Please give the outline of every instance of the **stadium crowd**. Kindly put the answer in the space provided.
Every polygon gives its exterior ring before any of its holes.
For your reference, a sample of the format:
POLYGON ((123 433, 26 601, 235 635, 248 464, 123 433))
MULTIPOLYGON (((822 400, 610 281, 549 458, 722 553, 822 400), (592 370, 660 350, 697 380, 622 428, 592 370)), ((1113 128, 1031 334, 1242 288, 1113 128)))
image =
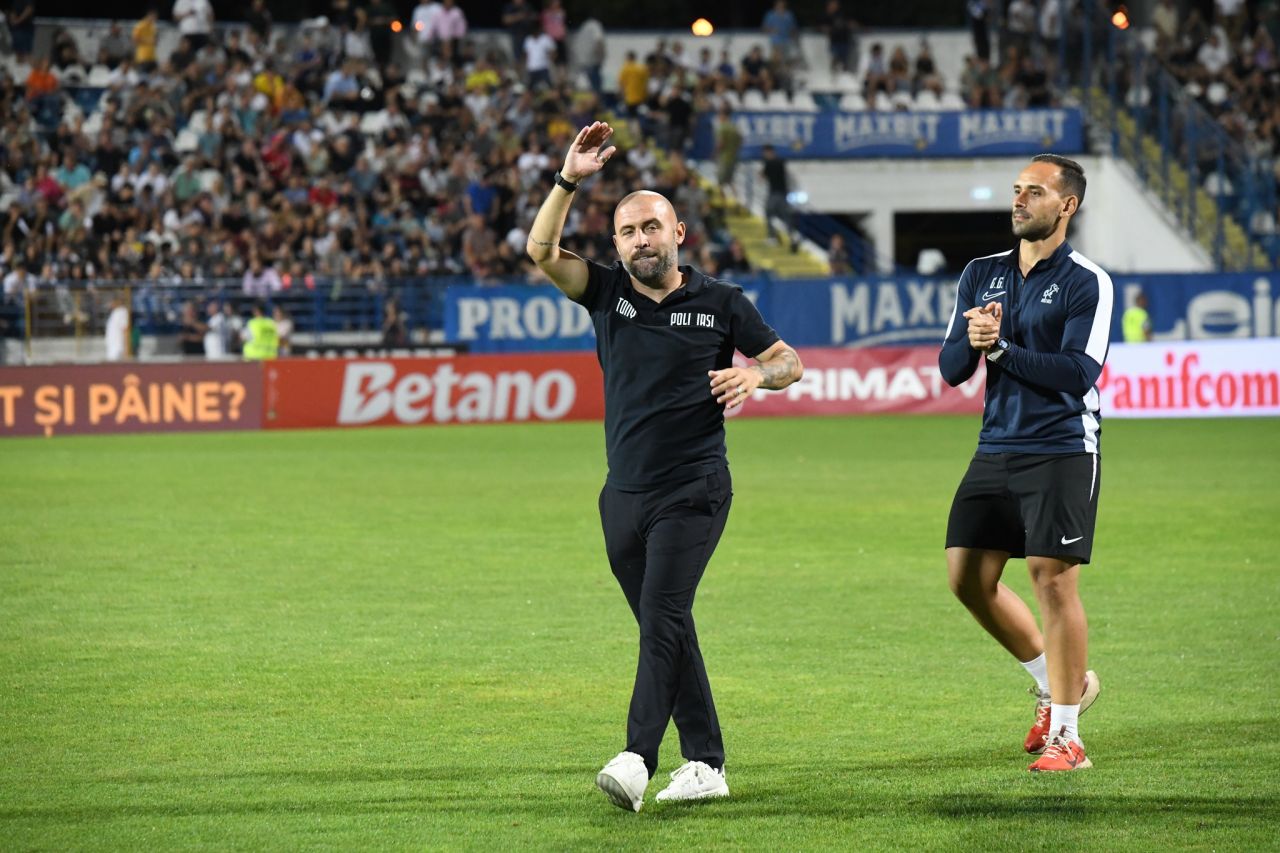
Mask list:
MULTIPOLYGON (((628 117, 619 167, 586 186, 565 230, 567 247, 588 257, 610 256, 610 212, 628 187, 650 186, 669 196, 689 226, 685 255, 711 273, 744 272, 750 263, 724 228, 708 191, 683 156, 699 113, 731 114, 748 91, 796 93, 798 23, 781 0, 761 23, 765 42, 736 61, 705 48, 695 56, 661 39, 647 56, 627 55, 613 93, 601 78, 606 34, 593 18, 571 27, 559 0, 535 9, 528 0, 510 0, 502 14, 507 39, 475 37, 455 0, 424 0, 402 25, 388 0, 334 0, 325 18, 287 27, 273 24, 263 0, 252 0, 241 24, 216 26, 208 0, 177 0, 171 14, 180 35, 174 50, 160 51, 156 13, 133 23, 115 22, 89 58, 72 32, 60 26, 43 52, 34 53, 30 18, 11 17, 11 58, 0 69, 0 265, 6 301, 51 282, 143 279, 161 283, 237 280, 244 295, 266 296, 332 277, 375 291, 394 278, 465 275, 479 282, 538 277, 524 255, 525 232, 577 127, 615 112, 628 117)), ((867 33, 832 0, 825 20, 833 66, 857 70, 869 107, 905 108, 893 95, 956 90, 971 108, 1054 104, 1054 44, 1060 31, 1059 0, 969 3, 975 48, 960 81, 943 81, 924 42, 915 56, 874 44, 861 56, 867 33), (996 62, 988 29, 1000 35, 996 62)), ((1242 141, 1271 154, 1280 142, 1275 0, 1244 6, 1219 0, 1220 19, 1170 16, 1171 0, 1161 0, 1155 19, 1160 55, 1242 141)))

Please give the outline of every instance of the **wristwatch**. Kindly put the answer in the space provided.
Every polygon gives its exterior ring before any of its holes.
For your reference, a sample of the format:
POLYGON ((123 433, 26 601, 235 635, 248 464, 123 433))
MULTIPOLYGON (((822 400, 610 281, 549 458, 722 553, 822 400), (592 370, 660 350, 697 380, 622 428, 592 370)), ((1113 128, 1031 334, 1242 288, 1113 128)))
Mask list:
POLYGON ((997 361, 1005 355, 1010 350, 1011 344, 1006 338, 999 337, 992 349, 987 352, 987 359, 992 362, 997 361))
POLYGON ((554 176, 554 183, 569 193, 574 193, 578 188, 578 184, 569 181, 562 176, 560 172, 556 172, 554 176))

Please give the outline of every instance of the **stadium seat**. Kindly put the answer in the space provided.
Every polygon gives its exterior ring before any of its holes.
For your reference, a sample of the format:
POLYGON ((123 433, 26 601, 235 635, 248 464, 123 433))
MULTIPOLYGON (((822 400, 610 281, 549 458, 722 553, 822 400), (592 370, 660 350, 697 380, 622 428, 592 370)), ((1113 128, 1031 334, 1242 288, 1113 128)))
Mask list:
POLYGON ((95 65, 90 69, 86 84, 91 87, 100 88, 105 88, 110 84, 111 72, 105 65, 95 65))
POLYGON ((189 126, 178 132, 173 144, 174 150, 180 153, 188 153, 196 151, 199 146, 199 135, 189 126))
POLYGON ((941 100, 937 94, 931 90, 924 89, 917 93, 914 103, 915 109, 921 111, 937 111, 942 109, 942 104, 941 100))
POLYGON ((841 96, 839 104, 839 110, 846 112, 859 112, 867 110, 867 105, 866 101, 861 93, 853 92, 847 92, 841 96))

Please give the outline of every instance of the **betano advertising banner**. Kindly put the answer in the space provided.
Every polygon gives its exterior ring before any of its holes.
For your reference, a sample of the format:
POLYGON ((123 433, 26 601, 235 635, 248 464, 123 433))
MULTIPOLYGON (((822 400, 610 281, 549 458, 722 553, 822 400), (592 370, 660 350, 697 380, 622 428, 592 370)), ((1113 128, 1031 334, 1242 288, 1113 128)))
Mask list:
POLYGON ((0 435, 18 435, 235 430, 260 428, 262 420, 262 372, 257 364, 227 363, 187 363, 177 364, 85 365, 0 368, 0 435))
POLYGON ((264 426, 274 428, 586 420, 603 418, 603 393, 599 367, 593 354, 566 353, 555 355, 525 355, 518 358, 495 356, 472 356, 451 358, 280 360, 265 364, 264 426))
MULTIPOLYGON (((738 281, 781 336, 793 346, 815 347, 940 346, 955 305, 956 278, 876 277, 781 280, 749 278, 738 281)), ((1242 274, 1124 275, 1113 280, 1116 291, 1111 340, 1120 342, 1122 309, 1145 291, 1156 340, 1191 340, 1277 336, 1280 331, 1280 275, 1242 274)), ((446 292, 446 335, 449 342, 473 352, 564 351, 594 350, 594 335, 586 311, 547 286, 453 287, 446 292)))
MULTIPOLYGON (((955 157, 1029 155, 1050 151, 1066 154, 1083 152, 1083 128, 1080 110, 1075 108, 1049 109, 905 112, 794 112, 738 111, 731 118, 743 137, 740 159, 759 159, 763 145, 774 145, 785 159, 828 159, 870 157, 955 157)), ((714 117, 705 113, 696 125, 693 158, 712 159, 714 151, 714 117)))
POLYGON ((1266 415, 1280 415, 1280 338, 1233 341, 1209 341, 1112 345, 1098 385, 1103 417, 1209 417, 1266 415))

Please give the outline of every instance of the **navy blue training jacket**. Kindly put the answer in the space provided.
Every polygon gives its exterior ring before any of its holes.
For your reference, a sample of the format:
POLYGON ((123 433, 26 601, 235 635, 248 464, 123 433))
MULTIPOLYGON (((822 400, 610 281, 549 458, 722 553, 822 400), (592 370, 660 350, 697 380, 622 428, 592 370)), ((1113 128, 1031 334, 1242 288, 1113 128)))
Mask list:
POLYGON ((1037 263, 1024 279, 1019 270, 1017 249, 972 260, 959 278, 956 304, 939 357, 940 373, 952 387, 972 377, 982 355, 968 344, 968 321, 962 315, 967 309, 994 301, 1002 303, 1001 334, 1012 346, 996 363, 988 361, 983 421, 977 450, 990 453, 1065 454, 1083 452, 1097 453, 1101 422, 1096 384, 1107 354, 1113 303, 1112 282, 1108 274, 1064 242, 1050 257, 1037 263))

